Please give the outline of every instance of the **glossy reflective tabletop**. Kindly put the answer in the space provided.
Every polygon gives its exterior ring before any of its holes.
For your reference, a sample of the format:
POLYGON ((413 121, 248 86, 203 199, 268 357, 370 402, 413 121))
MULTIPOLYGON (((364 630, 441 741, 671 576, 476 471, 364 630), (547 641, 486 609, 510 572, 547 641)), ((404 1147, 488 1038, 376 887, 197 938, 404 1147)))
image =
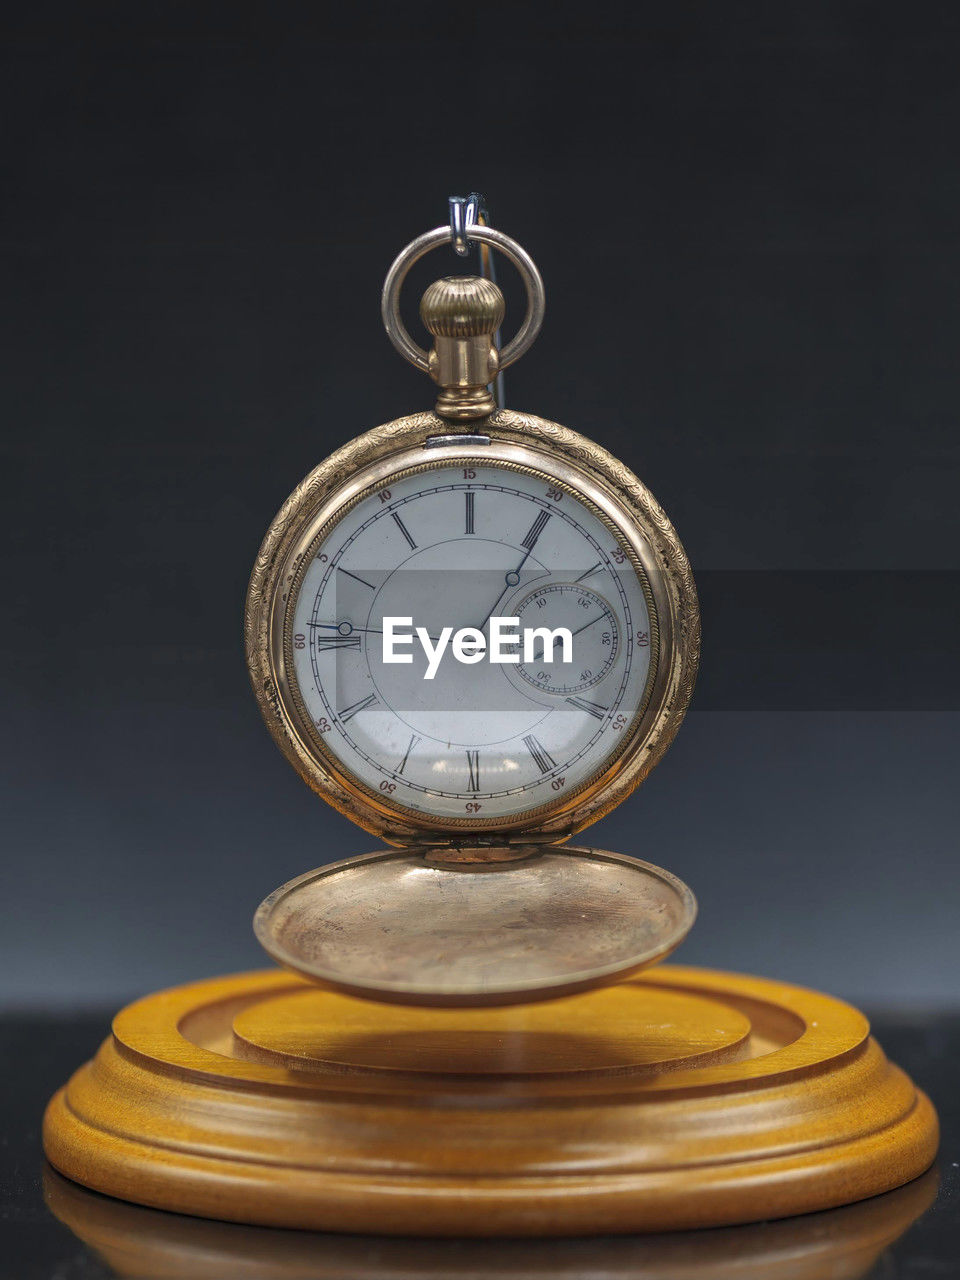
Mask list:
POLYGON ((0 1208, 0 1280, 100 1280, 112 1276, 161 1277, 202 1280, 345 1277, 355 1280, 411 1280, 415 1277, 581 1277, 722 1280, 830 1278, 960 1277, 960 1113, 956 1085, 960 1045, 960 1015, 874 1018, 874 1031, 883 1046, 932 1097, 940 1113, 944 1136, 937 1169, 901 1190, 839 1210, 755 1226, 658 1236, 552 1241, 440 1241, 325 1235, 234 1226, 147 1210, 88 1193, 44 1166, 38 1136, 46 1098, 105 1036, 109 1016, 78 1017, 9 1016, 2 1022, 3 1187, 0 1208))

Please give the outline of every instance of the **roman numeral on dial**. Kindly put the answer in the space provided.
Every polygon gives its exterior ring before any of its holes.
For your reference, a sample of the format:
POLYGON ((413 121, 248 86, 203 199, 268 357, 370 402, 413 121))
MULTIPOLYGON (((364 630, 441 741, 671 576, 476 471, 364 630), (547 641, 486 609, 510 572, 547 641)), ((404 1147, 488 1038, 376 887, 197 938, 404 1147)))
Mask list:
POLYGON ((479 749, 466 751, 468 766, 468 790, 476 794, 480 789, 480 780, 479 749))
POLYGON ((358 713, 378 701, 376 694, 371 694, 346 708, 338 711, 337 714, 342 723, 346 723, 358 713))
POLYGON ((411 549, 416 549, 417 544, 397 513, 392 513, 392 518, 398 528, 407 542, 411 549))
POLYGON ((604 719, 609 709, 596 703, 589 700, 571 696, 566 698, 566 702, 578 709, 598 719, 604 719))
POLYGON ((472 491, 466 491, 465 496, 465 534, 471 535, 475 533, 475 500, 476 494, 472 491))
POLYGON ((420 735, 412 734, 404 755, 396 771, 397 775, 403 775, 407 763, 411 752, 414 748, 421 740, 420 735))
POLYGON ((555 761, 534 735, 528 735, 523 738, 524 743, 534 760, 540 772, 545 774, 557 766, 555 761))
POLYGON ((537 516, 521 544, 524 547, 531 552, 551 516, 551 512, 541 511, 537 516))
POLYGON ((361 634, 343 635, 335 634, 328 636, 317 636, 315 644, 317 652, 334 651, 359 651, 361 646, 361 634))

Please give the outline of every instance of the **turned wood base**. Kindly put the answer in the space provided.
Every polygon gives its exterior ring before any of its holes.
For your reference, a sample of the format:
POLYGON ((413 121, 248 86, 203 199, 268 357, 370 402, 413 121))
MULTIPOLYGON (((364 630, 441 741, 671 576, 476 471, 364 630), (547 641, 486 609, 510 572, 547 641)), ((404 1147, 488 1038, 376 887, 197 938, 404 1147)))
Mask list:
POLYGON ((357 1233, 457 1236, 574 1235, 668 1230, 755 1221, 837 1206, 901 1186, 927 1169, 937 1152, 937 1120, 929 1101, 883 1054, 858 1011, 825 995, 756 978, 671 966, 589 993, 538 1004, 482 1009, 420 1009, 375 1004, 326 991, 279 971, 235 975, 160 992, 122 1010, 100 1052, 52 1099, 44 1121, 44 1147, 53 1166, 87 1187, 140 1204, 236 1222, 357 1233))

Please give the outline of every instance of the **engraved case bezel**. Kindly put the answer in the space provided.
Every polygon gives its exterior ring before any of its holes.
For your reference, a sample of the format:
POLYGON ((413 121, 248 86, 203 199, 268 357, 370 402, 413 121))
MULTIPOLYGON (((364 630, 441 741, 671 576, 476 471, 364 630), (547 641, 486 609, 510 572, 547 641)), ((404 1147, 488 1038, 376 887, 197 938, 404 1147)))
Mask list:
POLYGON ((502 410, 473 423, 470 436, 451 436, 451 424, 431 411, 414 414, 380 426, 347 443, 314 469, 290 496, 269 528, 254 567, 247 598, 245 634, 248 665, 257 703, 278 746, 309 787, 361 827, 393 844, 443 844, 492 836, 503 843, 522 839, 560 842, 594 822, 627 797, 647 776, 674 737, 690 701, 699 657, 700 630, 697 597, 689 562, 675 531, 655 499, 630 470, 594 442, 558 424, 515 411, 502 410), (618 534, 645 587, 651 609, 651 636, 656 652, 642 705, 624 732, 616 754, 579 787, 549 803, 497 819, 435 817, 409 810, 374 793, 322 744, 300 700, 292 670, 287 621, 289 600, 304 556, 321 531, 333 526, 350 507, 397 475, 458 461, 501 465, 551 476, 597 512, 618 534))

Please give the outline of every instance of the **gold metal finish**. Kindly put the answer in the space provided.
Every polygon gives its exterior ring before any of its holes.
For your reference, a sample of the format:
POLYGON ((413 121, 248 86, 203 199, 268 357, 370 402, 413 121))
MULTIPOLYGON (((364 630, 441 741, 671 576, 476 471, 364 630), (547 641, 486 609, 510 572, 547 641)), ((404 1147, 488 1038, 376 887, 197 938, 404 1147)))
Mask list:
POLYGON ((676 534, 654 499, 626 467, 587 438, 534 416, 496 409, 489 383, 532 342, 543 316, 543 282, 528 255, 500 233, 474 224, 464 234, 502 249, 521 270, 528 292, 528 313, 519 333, 498 358, 494 336, 504 316, 503 295, 493 282, 475 276, 436 280, 423 295, 421 316, 435 343, 429 355, 411 341, 398 314, 399 291, 410 264, 449 237, 443 228, 409 245, 393 264, 384 289, 383 317, 392 342, 442 388, 435 411, 397 419, 350 442, 317 467, 291 495, 268 532, 250 582, 246 630, 248 664, 260 708, 280 748, 312 788, 355 822, 403 850, 358 857, 301 877, 271 894, 257 913, 254 928, 263 947, 281 963, 329 987, 389 1002, 447 1005, 500 1004, 569 994, 652 964, 679 945, 695 919, 695 901, 685 885, 646 862, 589 849, 554 848, 614 807, 641 782, 671 742, 689 703, 699 655, 699 615, 691 571, 676 534), (629 563, 643 591, 649 616, 649 671, 636 710, 590 776, 517 814, 479 817, 479 805, 465 805, 467 816, 438 815, 407 807, 383 788, 375 792, 332 751, 304 704, 294 659, 294 618, 304 578, 334 529, 354 507, 412 475, 473 467, 520 473, 572 496, 608 528, 619 563, 629 563), (463 435, 451 432, 450 421, 470 423, 463 435))
MULTIPOLYGON (((545 309, 545 292, 542 278, 533 260, 518 243, 494 228, 478 224, 473 224, 464 230, 466 238, 496 249, 510 260, 518 270, 524 283, 528 302, 525 318, 516 336, 500 350, 500 370, 506 369, 530 348, 541 327, 545 309)), ((388 337, 400 354, 423 372, 429 372, 429 355, 411 337, 402 321, 399 310, 399 299, 403 283, 412 265, 431 250, 451 244, 450 226, 436 228, 413 241, 398 255, 388 272, 382 292, 381 315, 388 337)))
POLYGON ((671 953, 689 932, 697 912, 693 894, 680 880, 659 868, 633 858, 592 849, 567 847, 529 850, 526 857, 510 862, 439 867, 411 851, 386 851, 322 867, 279 887, 258 909, 253 928, 264 949, 284 966, 328 987, 380 1001, 437 1006, 489 1006, 554 998, 595 987, 647 967, 671 953))
POLYGON ((447 421, 428 411, 389 422, 344 445, 310 473, 291 495, 272 524, 257 559, 248 594, 246 621, 247 657, 254 691, 269 729, 281 750, 311 788, 366 830, 394 844, 474 842, 483 832, 501 844, 522 838, 561 841, 602 817, 637 787, 667 750, 689 704, 699 659, 700 629, 696 592, 689 563, 673 527, 653 497, 629 469, 594 442, 558 424, 514 411, 499 411, 476 424, 479 435, 436 448, 428 443, 450 431, 447 421), (324 748, 298 696, 288 654, 291 627, 288 615, 295 579, 312 545, 354 504, 401 473, 470 462, 503 466, 542 476, 578 495, 615 533, 649 592, 652 632, 651 674, 644 705, 624 732, 618 750, 579 788, 531 811, 490 821, 471 818, 433 818, 406 809, 367 789, 324 748))
POLYGON ((434 337, 434 347, 429 354, 429 375, 443 389, 436 403, 436 412, 446 418, 465 420, 483 417, 495 411, 496 403, 489 385, 496 379, 499 369, 499 360, 493 337, 504 317, 504 298, 496 284, 477 276, 446 277, 433 283, 423 295, 419 310, 425 326, 434 337))

